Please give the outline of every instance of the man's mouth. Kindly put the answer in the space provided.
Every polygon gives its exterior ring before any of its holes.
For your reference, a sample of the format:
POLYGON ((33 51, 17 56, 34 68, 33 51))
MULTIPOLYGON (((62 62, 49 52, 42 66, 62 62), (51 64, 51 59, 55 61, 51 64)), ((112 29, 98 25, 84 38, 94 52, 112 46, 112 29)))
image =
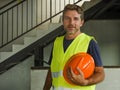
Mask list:
POLYGON ((76 28, 73 26, 68 26, 68 28, 76 28))
POLYGON ((67 28, 74 29, 76 27, 70 26, 67 28))

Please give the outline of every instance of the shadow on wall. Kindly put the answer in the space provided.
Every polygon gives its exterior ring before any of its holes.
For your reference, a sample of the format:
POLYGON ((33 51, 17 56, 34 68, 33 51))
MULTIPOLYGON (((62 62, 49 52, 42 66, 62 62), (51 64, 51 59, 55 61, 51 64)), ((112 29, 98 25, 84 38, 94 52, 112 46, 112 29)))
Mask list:
POLYGON ((103 60, 103 64, 106 66, 120 66, 120 59, 119 61, 120 55, 119 57, 120 51, 120 44, 119 40, 120 36, 119 34, 120 32, 119 28, 120 30, 120 20, 91 20, 87 22, 86 22, 82 28, 82 31, 90 35, 91 35, 95 36, 96 40, 97 40, 100 47, 101 56, 103 60))

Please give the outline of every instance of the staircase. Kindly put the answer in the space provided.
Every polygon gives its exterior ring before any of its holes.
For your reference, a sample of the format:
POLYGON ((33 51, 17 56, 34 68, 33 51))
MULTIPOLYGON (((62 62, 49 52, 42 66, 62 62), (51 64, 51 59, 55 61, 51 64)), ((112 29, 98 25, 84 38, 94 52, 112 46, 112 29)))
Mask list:
POLYGON ((12 47, 12 51, 8 52, 0 52, 0 63, 4 61, 5 60, 18 52, 27 47, 38 40, 46 35, 54 30, 62 25, 62 23, 50 23, 45 26, 46 28, 39 29, 41 28, 41 26, 34 30, 35 31, 29 32, 33 34, 33 36, 29 36, 29 35, 25 37, 24 36, 23 43, 24 44, 13 44, 12 47))

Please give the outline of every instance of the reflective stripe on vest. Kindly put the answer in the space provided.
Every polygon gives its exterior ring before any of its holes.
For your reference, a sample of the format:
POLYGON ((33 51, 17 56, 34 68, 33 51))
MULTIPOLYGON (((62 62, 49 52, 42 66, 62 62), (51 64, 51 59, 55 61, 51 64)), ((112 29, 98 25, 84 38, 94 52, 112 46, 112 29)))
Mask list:
MULTIPOLYGON (((52 90, 86 90, 84 89, 75 89, 62 87, 57 87, 55 88, 54 86, 52 90)), ((94 85, 94 90, 95 90, 95 86, 94 85)), ((87 90, 91 90, 93 89, 89 89, 87 90)))
POLYGON ((54 78, 58 78, 59 76, 63 76, 63 71, 59 71, 61 72, 52 72, 52 77, 54 78))
POLYGON ((57 88, 53 88, 53 90, 77 90, 75 89, 67 88, 59 87, 57 88))

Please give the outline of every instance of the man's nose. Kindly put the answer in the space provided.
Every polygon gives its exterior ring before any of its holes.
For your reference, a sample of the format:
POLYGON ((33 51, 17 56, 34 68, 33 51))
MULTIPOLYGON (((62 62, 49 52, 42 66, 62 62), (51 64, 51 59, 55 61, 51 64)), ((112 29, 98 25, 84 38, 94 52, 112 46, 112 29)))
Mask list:
POLYGON ((70 19, 70 24, 74 24, 74 20, 72 19, 70 19))

